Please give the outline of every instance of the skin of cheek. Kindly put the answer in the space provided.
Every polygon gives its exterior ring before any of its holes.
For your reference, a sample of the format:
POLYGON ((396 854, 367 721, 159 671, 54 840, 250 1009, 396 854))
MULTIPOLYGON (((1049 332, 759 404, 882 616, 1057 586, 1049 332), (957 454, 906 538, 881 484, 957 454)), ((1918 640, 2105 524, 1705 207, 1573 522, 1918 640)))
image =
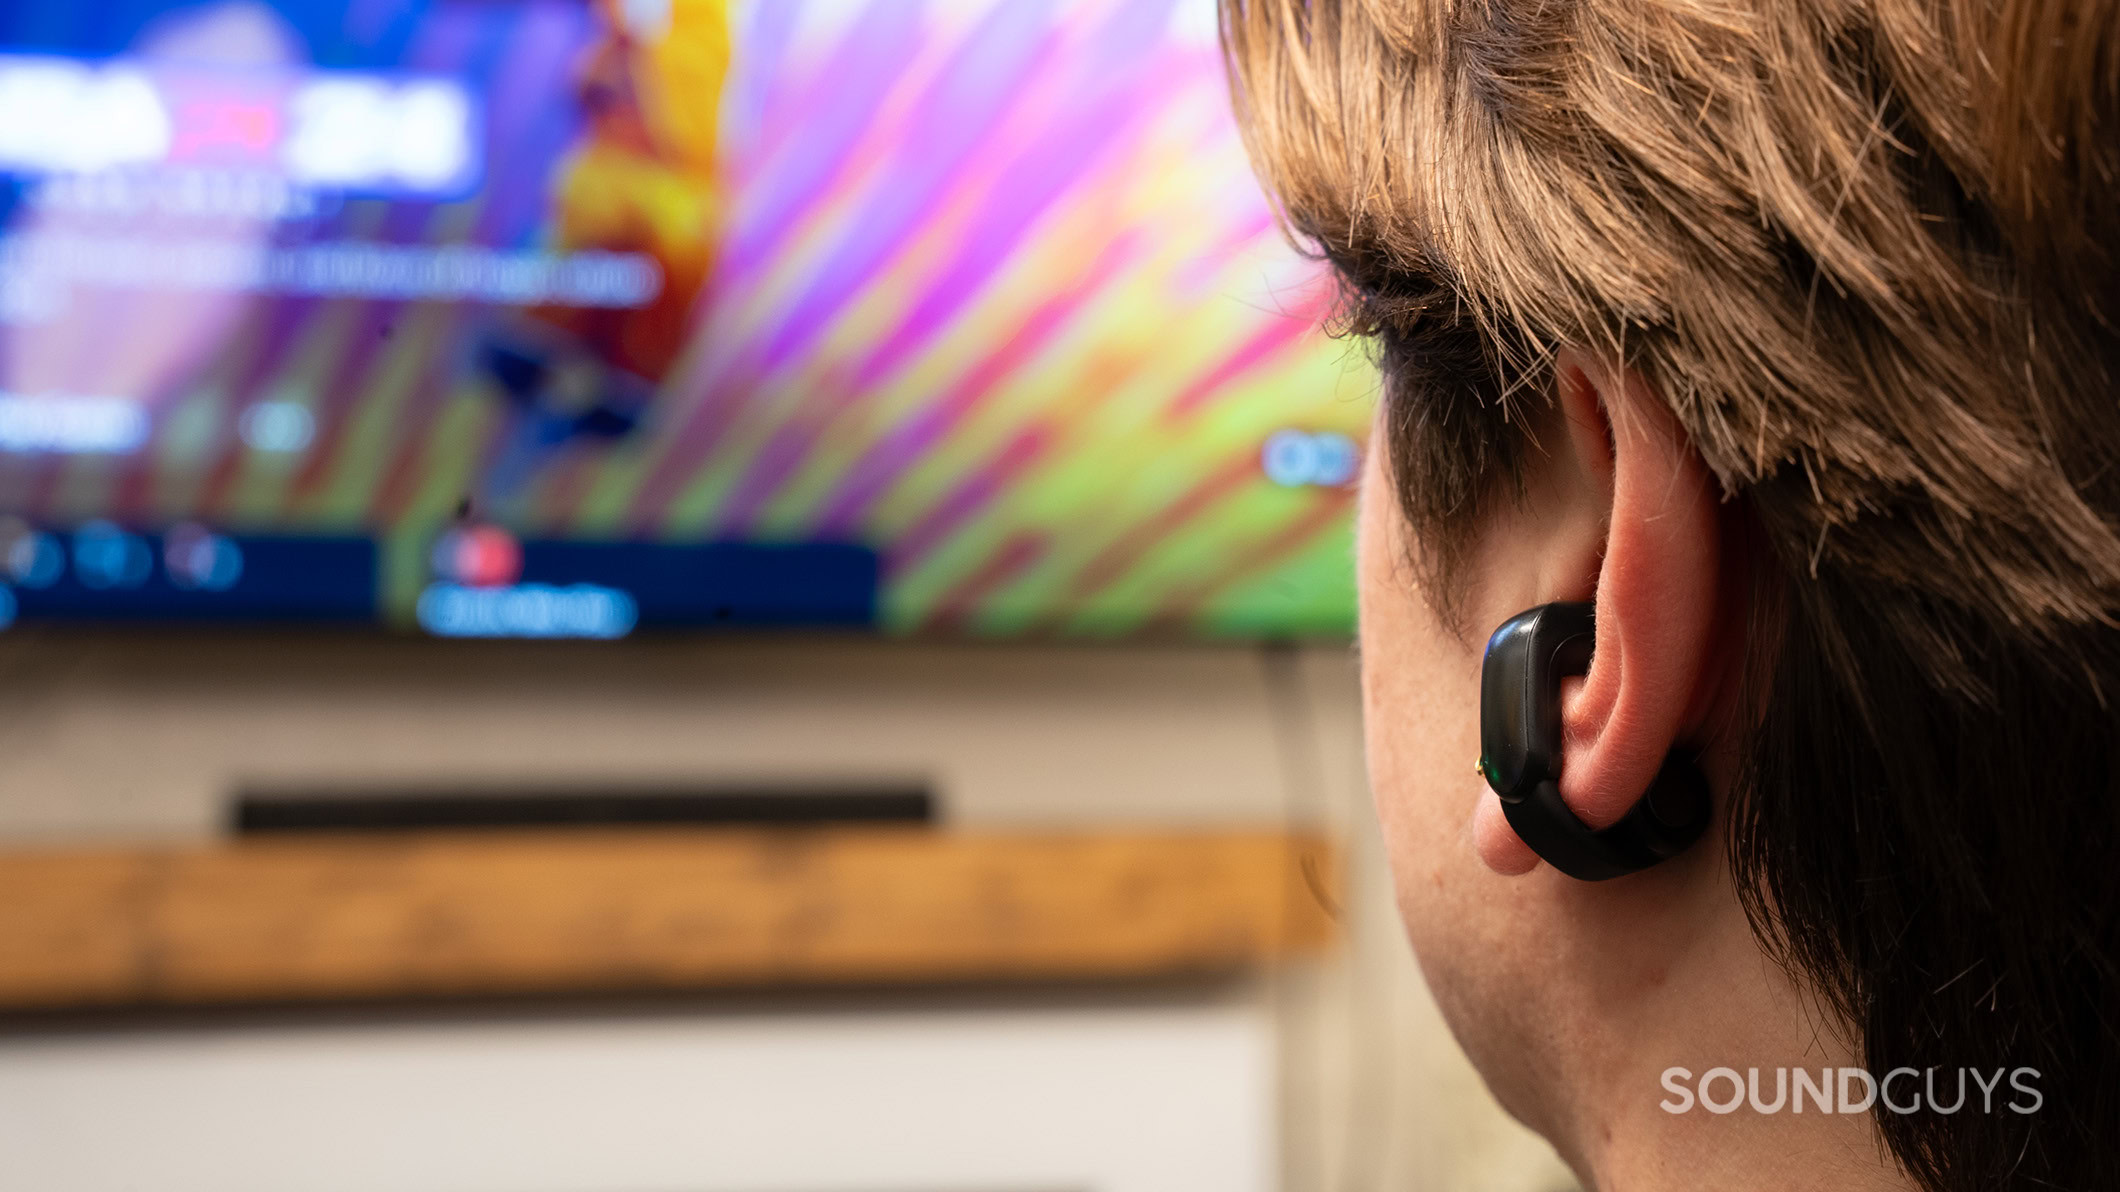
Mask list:
POLYGON ((1373 451, 1364 475, 1358 520, 1358 574, 1366 754, 1374 801, 1389 855, 1398 906, 1422 970, 1453 1032, 1507 1110, 1537 1130, 1553 1125, 1541 1094, 1557 1087, 1571 1030, 1568 1015, 1542 995, 1560 968, 1536 898, 1551 872, 1510 879, 1482 865, 1473 842, 1476 809, 1492 795, 1477 774, 1480 650, 1448 630, 1418 591, 1408 564, 1403 519, 1373 451))

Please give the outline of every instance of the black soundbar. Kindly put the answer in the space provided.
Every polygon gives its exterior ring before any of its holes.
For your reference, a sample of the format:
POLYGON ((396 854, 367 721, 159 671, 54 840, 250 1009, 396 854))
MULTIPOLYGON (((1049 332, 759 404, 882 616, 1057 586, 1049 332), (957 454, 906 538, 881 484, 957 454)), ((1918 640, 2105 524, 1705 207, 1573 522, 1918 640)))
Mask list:
POLYGON ((374 789, 245 789, 232 800, 231 830, 238 834, 650 826, 785 826, 867 824, 929 825, 936 820, 935 799, 925 786, 866 787, 770 786, 654 787, 573 785, 539 788, 457 785, 374 789))

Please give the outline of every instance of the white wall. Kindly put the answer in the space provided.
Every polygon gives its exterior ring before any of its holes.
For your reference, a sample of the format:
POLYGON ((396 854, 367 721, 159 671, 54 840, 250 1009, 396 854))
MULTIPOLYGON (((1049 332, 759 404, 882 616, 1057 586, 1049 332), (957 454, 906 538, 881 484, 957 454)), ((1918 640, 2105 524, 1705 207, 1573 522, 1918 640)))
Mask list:
MULTIPOLYGON (((930 777, 954 822, 969 823, 1276 821, 1286 801, 1276 741, 1266 724, 1262 663, 1249 651, 919 647, 860 642, 747 643, 678 638, 580 646, 479 645, 382 638, 99 638, 92 642, 0 636, 0 830, 19 837, 202 835, 216 830, 225 797, 238 782, 349 782, 790 777, 930 777)), ((1359 785, 1359 761, 1343 738, 1328 752, 1326 781, 1341 794, 1359 785)), ((1343 684, 1319 683, 1320 712, 1344 727, 1354 712, 1343 684)))
POLYGON ((1248 1011, 1274 1026, 1283 1103, 1280 1157, 1286 1192, 1540 1191, 1568 1186, 1549 1151, 1500 1115, 1444 1031, 1411 963, 1395 918, 1361 772, 1358 705, 1351 659, 1335 648, 1275 653, 1229 648, 938 646, 861 642, 650 639, 587 647, 443 643, 363 636, 0 636, 0 841, 200 837, 219 830, 227 794, 238 784, 549 780, 922 777, 934 780, 950 821, 962 824, 1298 823, 1325 827, 1349 841, 1354 866, 1347 951, 1251 988, 1248 1011))
POLYGON ((54 1192, 603 1192, 905 1192, 910 1189, 1019 1192, 1268 1192, 1273 1176, 1271 1024, 1242 1003, 1208 1002, 693 1012, 659 1009, 620 1015, 454 1017, 440 1021, 273 1024, 0 1040, 0 1143, 8 1187, 54 1192))

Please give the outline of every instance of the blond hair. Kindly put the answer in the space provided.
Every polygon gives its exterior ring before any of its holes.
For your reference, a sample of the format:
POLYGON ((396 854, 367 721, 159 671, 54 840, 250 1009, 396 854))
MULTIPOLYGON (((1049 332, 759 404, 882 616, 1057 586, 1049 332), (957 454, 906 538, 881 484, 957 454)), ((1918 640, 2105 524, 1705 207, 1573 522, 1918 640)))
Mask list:
POLYGON ((2114 4, 1666 0, 1227 0, 1225 28, 1243 118, 1260 172, 1301 235, 1353 274, 1398 273, 1436 282, 1436 292, 1358 295, 1364 328, 1406 331, 1422 319, 1467 317, 1528 371, 1556 343, 1602 348, 1642 369, 1670 404, 1727 491, 1778 490, 1765 514, 1783 551, 1982 608, 1996 618, 2029 626, 2109 617, 2120 586, 2120 535, 2081 489, 2107 467, 2113 447, 2109 290, 2076 311, 2045 301, 2055 262, 2109 271, 2116 195, 2114 4))

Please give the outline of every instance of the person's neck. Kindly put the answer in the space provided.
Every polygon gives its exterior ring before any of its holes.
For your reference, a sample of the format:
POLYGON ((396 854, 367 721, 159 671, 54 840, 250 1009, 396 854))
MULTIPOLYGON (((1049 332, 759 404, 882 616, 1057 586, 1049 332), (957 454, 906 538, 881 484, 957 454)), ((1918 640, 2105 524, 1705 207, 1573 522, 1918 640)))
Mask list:
POLYGON ((1688 946, 1655 981, 1601 992, 1626 1007, 1612 1014, 1617 1028, 1589 1054, 1560 1144, 1564 1156, 1592 1192, 1688 1192, 1706 1187, 1725 1192, 1855 1192, 1917 1188, 1882 1145, 1869 1111, 1843 1111, 1838 1071, 1861 1064, 1828 1011, 1807 999, 1784 971, 1763 953, 1733 896, 1724 907, 1707 910, 1688 946), (1798 1069, 1812 1082, 1831 1077, 1833 1113, 1821 1111, 1816 1095, 1806 1095, 1797 1112, 1798 1069), (1757 1104, 1749 1085, 1757 1069, 1757 1104), (1785 1075, 1788 1093, 1777 1099, 1785 1075))

